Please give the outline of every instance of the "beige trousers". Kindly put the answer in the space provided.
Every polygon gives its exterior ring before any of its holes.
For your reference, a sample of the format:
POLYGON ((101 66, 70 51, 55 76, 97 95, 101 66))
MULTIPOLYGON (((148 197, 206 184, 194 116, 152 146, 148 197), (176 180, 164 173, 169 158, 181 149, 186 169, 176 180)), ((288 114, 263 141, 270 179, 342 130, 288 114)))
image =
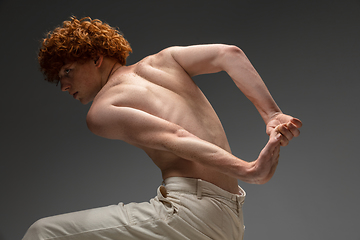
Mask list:
POLYGON ((196 240, 205 239, 243 239, 244 229, 242 207, 245 197, 245 193, 239 186, 239 194, 232 194, 210 183, 199 179, 172 177, 164 181, 165 185, 158 188, 156 197, 147 202, 139 203, 120 204, 116 205, 71 213, 40 219, 31 226, 22 240, 92 240, 151 239, 171 240, 190 239, 196 240))

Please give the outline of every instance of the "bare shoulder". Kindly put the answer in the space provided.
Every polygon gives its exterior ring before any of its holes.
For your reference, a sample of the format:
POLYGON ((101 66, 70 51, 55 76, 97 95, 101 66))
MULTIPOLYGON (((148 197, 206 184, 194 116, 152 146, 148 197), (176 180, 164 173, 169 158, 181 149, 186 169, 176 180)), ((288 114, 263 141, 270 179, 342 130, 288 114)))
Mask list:
POLYGON ((191 88, 195 87, 194 83, 186 70, 178 63, 174 57, 174 53, 183 47, 174 46, 172 47, 166 48, 159 52, 155 54, 149 56, 140 61, 134 65, 134 74, 138 77, 137 80, 145 85, 148 90, 150 89, 157 93, 158 98, 160 98, 159 93, 163 91, 157 87, 164 88, 178 94, 189 90, 191 84, 191 88))
POLYGON ((118 70, 98 94, 94 100, 87 116, 88 127, 92 130, 94 125, 109 125, 103 121, 112 117, 124 119, 124 109, 132 109, 142 111, 154 116, 169 120, 171 120, 168 113, 174 113, 175 104, 179 109, 181 105, 183 109, 188 109, 187 103, 192 99, 197 102, 202 96, 201 92, 197 87, 191 77, 178 62, 174 59, 173 54, 183 48, 176 46, 167 48, 155 54, 149 56, 130 66, 127 66, 122 69, 118 70))
POLYGON ((95 98, 87 115, 87 123, 90 130, 94 133, 95 128, 101 125, 105 125, 106 119, 114 118, 119 118, 123 119, 125 113, 119 114, 125 109, 134 109, 156 115, 167 100, 166 97, 170 95, 168 89, 171 92, 179 91, 182 87, 176 80, 188 77, 182 69, 171 56, 172 47, 163 50, 155 54, 146 57, 132 65, 123 67, 118 70, 101 90, 95 98))
POLYGON ((137 67, 142 67, 147 64, 148 64, 152 67, 163 70, 168 70, 173 69, 171 70, 181 69, 181 67, 174 58, 173 54, 179 49, 183 47, 174 46, 173 47, 169 47, 164 49, 159 52, 149 56, 143 59, 136 64, 137 67))

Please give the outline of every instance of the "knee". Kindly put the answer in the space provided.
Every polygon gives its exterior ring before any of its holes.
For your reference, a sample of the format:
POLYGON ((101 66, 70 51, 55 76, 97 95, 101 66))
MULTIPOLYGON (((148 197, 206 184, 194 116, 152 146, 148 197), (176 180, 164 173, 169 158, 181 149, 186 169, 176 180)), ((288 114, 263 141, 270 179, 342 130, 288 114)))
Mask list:
POLYGON ((47 223, 46 218, 42 218, 44 219, 41 219, 32 224, 28 230, 27 231, 23 239, 21 240, 42 240, 48 237, 46 233, 48 232, 48 227, 49 227, 47 223))

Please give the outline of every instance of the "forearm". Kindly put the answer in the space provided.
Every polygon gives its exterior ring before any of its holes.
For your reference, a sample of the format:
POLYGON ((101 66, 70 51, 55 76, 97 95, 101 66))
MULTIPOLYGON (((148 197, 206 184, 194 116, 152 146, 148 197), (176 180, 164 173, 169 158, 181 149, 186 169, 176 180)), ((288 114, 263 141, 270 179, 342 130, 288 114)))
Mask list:
POLYGON ((240 159, 233 155, 227 151, 211 143, 203 140, 193 135, 185 130, 180 130, 173 136, 169 137, 167 141, 164 141, 163 145, 167 151, 171 152, 182 158, 199 163, 203 165, 209 166, 223 173, 243 181, 247 182, 251 182, 252 177, 250 171, 251 167, 250 163, 240 159))
POLYGON ((224 71, 226 71, 233 80, 237 86, 251 102, 252 102, 259 112, 265 123, 267 124, 270 119, 275 115, 281 113, 280 109, 277 105, 260 76, 250 62, 244 53, 240 49, 236 47, 231 47, 223 56, 221 62, 223 66, 224 71))

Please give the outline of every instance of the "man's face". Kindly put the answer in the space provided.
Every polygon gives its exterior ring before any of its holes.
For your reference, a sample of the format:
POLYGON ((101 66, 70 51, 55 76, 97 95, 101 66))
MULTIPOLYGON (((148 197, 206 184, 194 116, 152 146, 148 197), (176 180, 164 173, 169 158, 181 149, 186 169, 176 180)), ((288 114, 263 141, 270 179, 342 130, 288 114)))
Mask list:
POLYGON ((68 91, 75 99, 80 100, 81 104, 86 104, 93 100, 98 92, 101 90, 101 76, 98 69, 95 64, 93 60, 89 60, 83 63, 81 62, 73 62, 67 63, 61 68, 59 73, 61 88, 62 91, 68 91))

